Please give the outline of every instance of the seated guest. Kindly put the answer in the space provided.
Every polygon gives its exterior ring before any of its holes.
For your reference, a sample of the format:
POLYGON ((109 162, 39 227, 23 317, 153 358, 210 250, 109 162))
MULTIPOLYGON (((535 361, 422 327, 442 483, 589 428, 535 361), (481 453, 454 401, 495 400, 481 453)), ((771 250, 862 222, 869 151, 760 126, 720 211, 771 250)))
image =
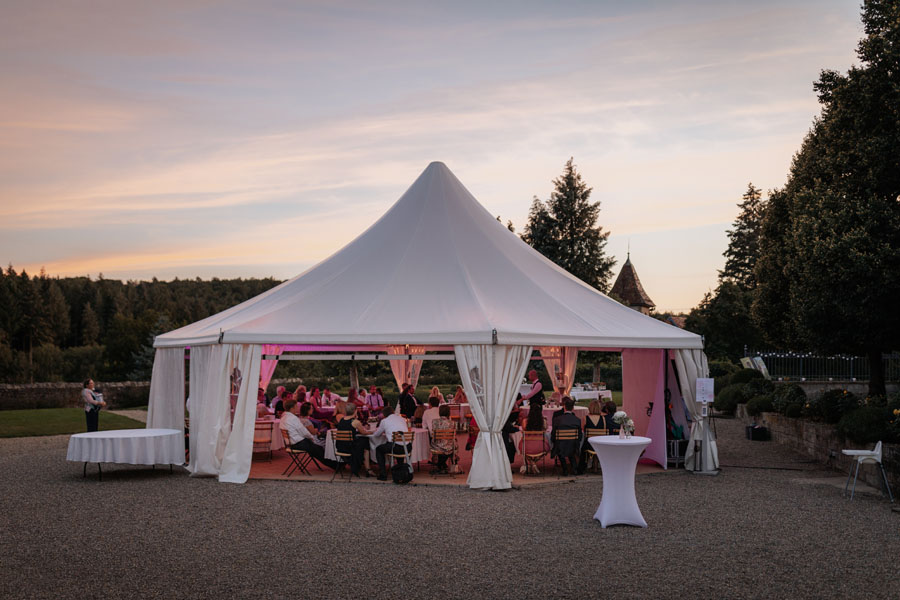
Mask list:
POLYGON ((380 413, 384 406, 384 400, 380 390, 374 385, 370 387, 369 392, 365 397, 365 403, 371 415, 375 415, 380 413))
MULTIPOLYGON (((431 433, 432 430, 431 425, 434 420, 439 417, 439 399, 433 396, 429 398, 429 408, 422 413, 422 426, 431 433)), ((448 408, 447 416, 449 419, 449 406, 448 408)))
POLYGON ((271 403, 271 407, 273 407, 277 418, 280 414, 284 412, 284 408, 283 403, 286 390, 285 386, 278 386, 276 389, 276 396, 272 399, 271 403))
POLYGON ((512 440, 511 436, 520 430, 518 423, 519 415, 518 410, 513 410, 509 416, 501 431, 502 439, 506 448, 509 460, 510 463, 514 462, 516 450, 515 444, 512 440))
POLYGON ((350 431, 353 438, 351 442, 337 442, 336 447, 339 452, 351 454, 350 462, 352 475, 359 476, 360 467, 365 465, 368 477, 372 475, 370 470, 367 451, 369 447, 369 440, 366 436, 372 434, 356 417, 357 405, 347 402, 343 404, 343 417, 336 425, 337 431, 350 431))
POLYGON ((346 405, 344 401, 340 401, 335 404, 334 410, 334 420, 335 426, 343 420, 346 414, 346 405))
POLYGON ((611 400, 604 403, 604 407, 605 411, 604 418, 606 422, 606 427, 610 435, 618 434, 619 430, 619 425, 613 420, 613 416, 618 410, 618 406, 611 400))
POLYGON ((292 412, 297 408, 296 400, 290 399, 284 400, 285 411, 281 417, 280 428, 288 432, 289 440, 292 448, 304 451, 321 463, 326 465, 333 469, 337 467, 337 462, 324 458, 324 448, 316 443, 316 437, 310 429, 301 422, 300 418, 292 412))
POLYGON ((438 398, 438 405, 443 404, 444 402, 444 397, 437 385, 433 387, 430 392, 429 396, 429 400, 434 397, 438 398))
POLYGON ((562 400, 564 408, 562 414, 557 415, 553 421, 554 444, 550 455, 560 460, 563 475, 575 474, 577 467, 576 458, 580 452, 582 432, 580 419, 573 413, 575 402, 570 397, 566 396, 562 400), (555 440, 558 433, 565 430, 574 430, 578 432, 578 438, 574 440, 555 440), (570 468, 567 470, 566 459, 568 459, 570 468))
MULTIPOLYGON (((455 444, 453 440, 434 440, 432 439, 430 443, 432 449, 447 453, 437 455, 438 462, 436 469, 431 472, 435 473, 444 474, 448 473, 447 462, 453 452, 455 444)), ((445 404, 436 409, 438 412, 438 417, 430 422, 433 431, 451 430, 455 432, 455 423, 449 418, 450 414, 449 406, 445 404)), ((430 403, 436 401, 436 398, 432 397, 428 399, 430 403)))
POLYGON ((311 418, 312 410, 312 405, 306 401, 299 405, 299 417, 302 424, 312 433, 316 436, 315 443, 325 448, 325 442, 327 427, 322 428, 322 425, 311 418))
MULTIPOLYGON (((380 471, 378 475, 379 480, 387 480, 386 459, 386 455, 393 452, 398 453, 405 451, 403 445, 393 443, 393 434, 396 432, 408 432, 407 420, 400 414, 395 413, 391 407, 385 406, 382 413, 383 418, 378 427, 372 435, 377 437, 381 435, 385 436, 387 441, 376 448, 376 457, 380 471)), ((411 453, 411 444, 406 444, 406 452, 411 453)))
POLYGON ((455 393, 451 402, 455 404, 460 404, 468 402, 463 386, 458 385, 456 389, 455 393))
POLYGON ((366 409, 364 399, 359 396, 358 392, 355 388, 351 388, 348 394, 347 403, 353 403, 357 408, 357 414, 360 419, 367 421, 368 417, 368 410, 366 409))
POLYGON ((606 429, 605 410, 604 406, 599 400, 595 399, 589 403, 589 412, 585 420, 584 427, 584 431, 578 474, 584 474, 587 467, 588 451, 591 447, 588 441, 587 429, 606 429))
POLYGON ((328 388, 324 388, 322 396, 322 406, 335 406, 338 402, 343 400, 340 396, 331 392, 328 388))
POLYGON ((264 402, 258 402, 256 406, 256 418, 261 419, 269 416, 269 412, 267 407, 264 402))

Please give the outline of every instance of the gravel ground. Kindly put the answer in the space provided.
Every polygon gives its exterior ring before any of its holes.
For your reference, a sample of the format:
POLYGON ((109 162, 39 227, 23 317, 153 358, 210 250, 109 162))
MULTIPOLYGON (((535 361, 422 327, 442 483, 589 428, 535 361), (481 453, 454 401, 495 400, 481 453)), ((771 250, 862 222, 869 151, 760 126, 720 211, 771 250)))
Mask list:
POLYGON ((586 475, 573 483, 497 492, 428 486, 413 487, 262 481, 233 486, 187 476, 183 472, 109 465, 102 480, 82 478, 82 466, 64 461, 68 436, 0 440, 3 489, 0 498, 0 598, 260 597, 311 598, 578 598, 611 596, 633 598, 900 598, 895 559, 900 555, 899 516, 877 495, 861 494, 852 502, 842 497, 839 487, 808 482, 843 475, 826 471, 773 444, 745 441, 738 421, 718 421, 721 462, 727 466, 719 476, 695 476, 682 471, 638 476, 637 497, 649 528, 614 527, 604 530, 592 518, 601 497, 602 479, 586 475))

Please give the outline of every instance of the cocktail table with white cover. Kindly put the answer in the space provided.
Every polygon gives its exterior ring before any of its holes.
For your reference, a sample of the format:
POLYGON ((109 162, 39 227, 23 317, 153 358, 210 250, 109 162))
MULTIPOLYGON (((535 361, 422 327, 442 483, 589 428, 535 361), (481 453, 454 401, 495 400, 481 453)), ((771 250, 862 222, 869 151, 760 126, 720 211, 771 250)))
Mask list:
MULTIPOLYGON (((415 433, 411 454, 411 460, 413 464, 423 461, 427 461, 430 457, 430 444, 427 430, 423 428, 412 429, 415 433)), ((336 460, 334 449, 332 442, 332 435, 333 429, 329 429, 326 435, 325 452, 325 458, 332 460, 336 460)), ((370 450, 374 459, 377 446, 387 442, 387 438, 383 435, 376 436, 368 436, 370 443, 370 450)))
POLYGON ((647 526, 636 501, 634 481, 637 463, 642 451, 651 443, 651 438, 638 436, 622 439, 617 436, 594 436, 587 440, 597 454, 602 469, 603 487, 601 503, 593 518, 599 520, 603 528, 616 524, 622 524, 643 527, 647 526))
POLYGON ((70 437, 67 455, 67 461, 91 463, 113 463, 143 465, 165 464, 176 465, 184 465, 185 453, 183 432, 173 429, 127 429, 121 430, 99 431, 75 434, 70 437))

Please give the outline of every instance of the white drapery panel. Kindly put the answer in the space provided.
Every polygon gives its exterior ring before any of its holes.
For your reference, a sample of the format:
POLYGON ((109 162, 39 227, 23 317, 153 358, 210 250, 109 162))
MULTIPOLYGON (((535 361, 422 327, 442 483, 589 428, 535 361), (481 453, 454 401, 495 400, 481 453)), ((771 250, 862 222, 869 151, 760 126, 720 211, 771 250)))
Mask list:
POLYGON ((574 382, 578 351, 578 347, 544 346, 540 346, 538 350, 555 389, 562 396, 569 394, 574 382))
POLYGON ((226 361, 226 348, 220 344, 209 346, 195 346, 191 347, 190 374, 190 431, 190 455, 189 470, 193 476, 211 476, 218 475, 225 447, 231 429, 229 391, 229 370, 226 361))
POLYGON ((184 424, 184 407, 185 403, 184 390, 184 348, 180 347, 156 349, 151 379, 147 420, 147 428, 168 429, 176 429, 183 432, 184 424))
MULTIPOLYGON (((278 363, 278 360, 262 360, 260 368, 260 380, 259 387, 262 387, 264 391, 267 389, 278 363)), ((262 355, 278 355, 282 354, 284 346, 280 345, 267 344, 262 346, 262 355)))
POLYGON ((250 470, 256 413, 256 403, 257 385, 261 360, 261 347, 257 345, 241 345, 231 344, 226 346, 227 373, 237 368, 241 374, 241 381, 230 435, 227 439, 219 471, 219 482, 243 483, 247 480, 250 470))
MULTIPOLYGON (((416 388, 420 373, 421 367, 423 361, 419 359, 410 360, 408 359, 398 359, 394 360, 389 360, 398 388, 402 388, 403 383, 409 383, 416 388)), ((393 355, 410 354, 424 354, 425 350, 425 346, 395 345, 386 346, 388 353, 393 355)))
POLYGON ((472 489, 507 489, 511 487, 512 473, 501 433, 502 428, 512 410, 519 384, 525 374, 532 351, 532 346, 478 345, 454 345, 458 368, 473 416, 480 430, 473 453, 473 459, 467 482, 472 489))
POLYGON ((685 469, 694 470, 695 455, 694 444, 696 440, 701 440, 701 448, 700 471, 709 472, 717 470, 719 466, 716 441, 709 427, 708 420, 702 417, 701 405, 696 402, 696 381, 698 377, 708 377, 709 370, 706 354, 701 350, 680 349, 675 352, 675 361, 683 399, 692 420, 691 432, 685 455, 685 469))

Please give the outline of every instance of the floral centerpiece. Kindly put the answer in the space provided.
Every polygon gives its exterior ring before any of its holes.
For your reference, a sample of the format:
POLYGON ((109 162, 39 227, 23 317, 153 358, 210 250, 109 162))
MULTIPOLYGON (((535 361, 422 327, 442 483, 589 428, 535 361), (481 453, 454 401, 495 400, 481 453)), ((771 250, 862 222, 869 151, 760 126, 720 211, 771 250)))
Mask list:
POLYGON ((617 411, 612 418, 613 421, 620 426, 620 438, 629 437, 634 433, 634 425, 633 420, 629 417, 625 411, 617 411))

